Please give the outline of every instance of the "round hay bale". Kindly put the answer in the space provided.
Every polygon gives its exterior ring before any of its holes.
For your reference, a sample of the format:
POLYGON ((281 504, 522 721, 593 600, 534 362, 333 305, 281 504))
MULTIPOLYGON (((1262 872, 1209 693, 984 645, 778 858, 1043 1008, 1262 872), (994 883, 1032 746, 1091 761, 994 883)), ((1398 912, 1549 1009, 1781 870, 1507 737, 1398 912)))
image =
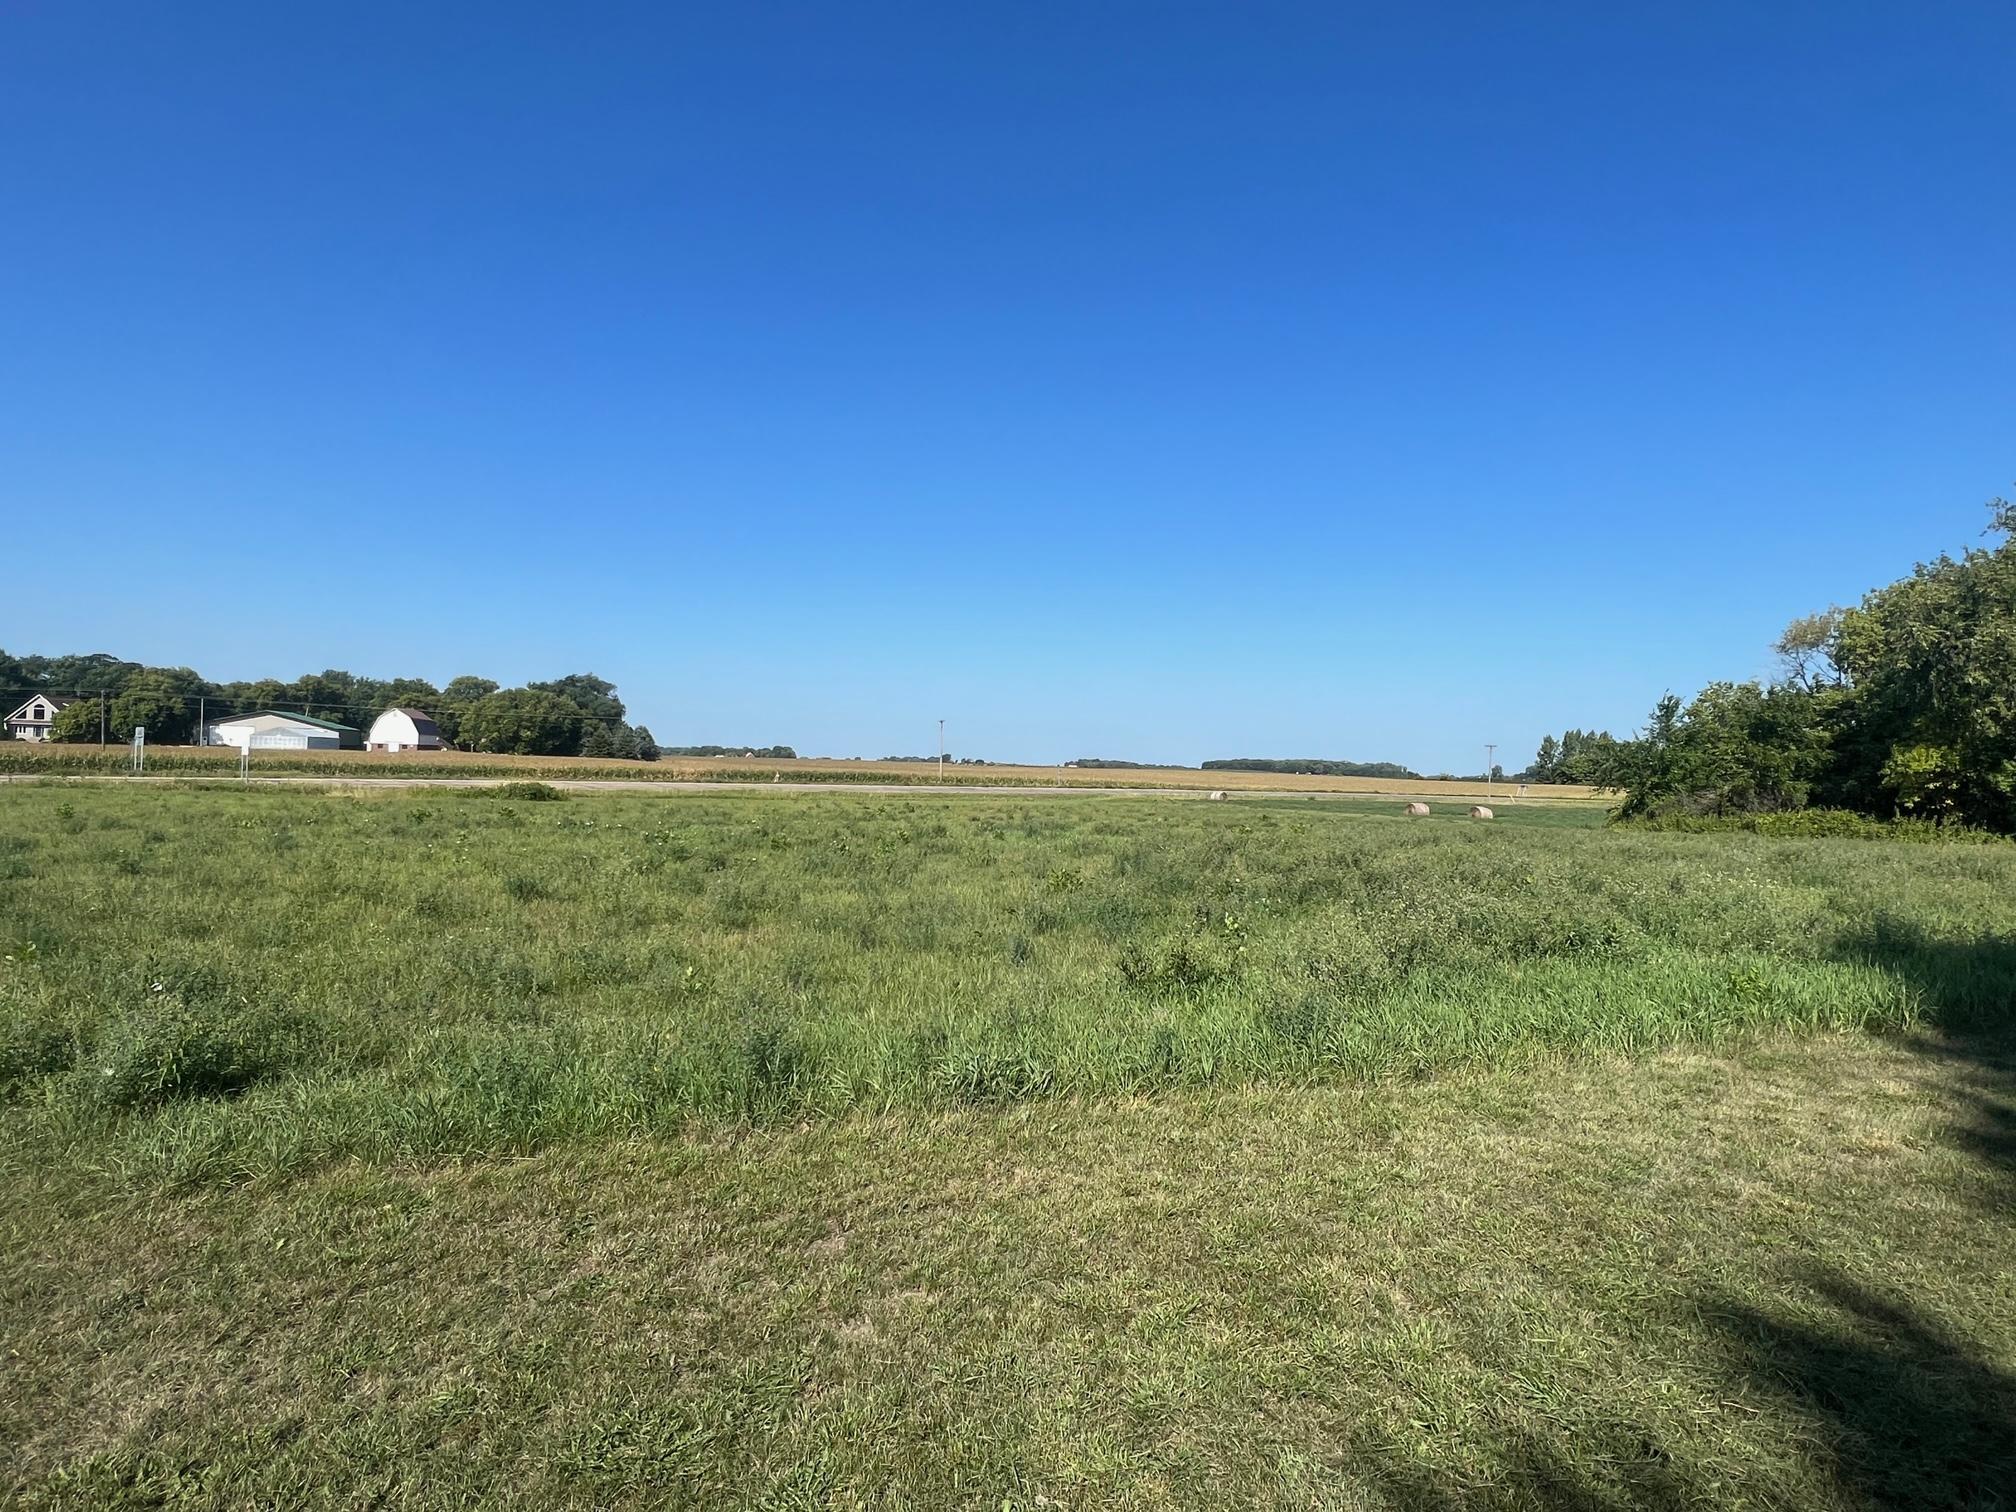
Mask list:
POLYGON ((1222 801, 1227 799, 1227 792, 1224 790, 1213 790, 1208 795, 1209 801, 1222 801))
POLYGON ((1472 806, 1469 812, 1472 819, 1490 820, 1495 817, 1492 809, 1483 805, 1472 806))
POLYGON ((1408 817, 1427 817, 1430 813, 1430 808, 1425 802, 1415 801, 1407 804, 1404 811, 1408 817))

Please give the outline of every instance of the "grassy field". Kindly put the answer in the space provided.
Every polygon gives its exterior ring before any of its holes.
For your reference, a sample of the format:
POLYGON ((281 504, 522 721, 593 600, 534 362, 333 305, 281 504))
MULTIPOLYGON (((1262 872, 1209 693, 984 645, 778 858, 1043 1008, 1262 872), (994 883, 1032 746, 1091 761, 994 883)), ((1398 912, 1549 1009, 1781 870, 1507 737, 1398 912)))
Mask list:
POLYGON ((505 802, 477 791, 0 787, 0 1335, 0 1493, 27 1505, 560 1505, 1999 1506, 2016 1480, 2016 1038, 2016 848, 1619 832, 1574 806, 1407 822, 1387 803, 740 794, 505 802))
MULTIPOLYGON (((780 782, 922 786, 941 782, 936 764, 843 759, 667 758, 653 763, 611 761, 591 758, 502 756, 468 752, 260 751, 253 755, 254 775, 373 776, 663 782, 780 782)), ((1506 803, 1514 784, 1425 779, 1378 779, 1184 769, 1094 769, 1009 765, 963 766, 947 764, 942 781, 949 785, 1048 788, 1133 788, 1179 791, 1277 791, 1414 796, 1466 803, 1489 796, 1506 803)), ((0 775, 119 775, 130 770, 130 754, 125 748, 0 741, 0 775)), ((148 771, 171 776, 238 775, 237 751, 218 747, 154 747, 147 755, 148 771)), ((1524 801, 1531 805, 1603 802, 1604 793, 1584 786, 1533 786, 1524 801)))

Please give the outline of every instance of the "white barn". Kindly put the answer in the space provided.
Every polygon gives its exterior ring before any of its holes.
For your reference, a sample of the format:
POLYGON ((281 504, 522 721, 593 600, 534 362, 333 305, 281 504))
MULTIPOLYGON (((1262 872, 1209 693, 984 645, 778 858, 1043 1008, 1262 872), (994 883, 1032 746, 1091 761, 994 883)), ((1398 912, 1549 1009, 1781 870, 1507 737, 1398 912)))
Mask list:
POLYGON ((394 707, 380 714, 374 721, 366 738, 366 749, 374 751, 440 750, 445 746, 435 721, 423 711, 394 707))
POLYGON ((353 727, 303 714, 262 711, 211 722, 205 729, 205 744, 233 746, 242 750, 280 749, 326 749, 357 748, 361 743, 360 733, 353 727))

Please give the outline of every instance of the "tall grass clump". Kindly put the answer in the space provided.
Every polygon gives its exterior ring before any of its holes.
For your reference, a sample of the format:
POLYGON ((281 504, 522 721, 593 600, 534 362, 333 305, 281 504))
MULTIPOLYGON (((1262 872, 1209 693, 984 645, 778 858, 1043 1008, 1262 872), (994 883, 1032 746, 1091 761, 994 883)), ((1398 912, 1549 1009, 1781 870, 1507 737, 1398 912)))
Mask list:
POLYGON ((285 1015, 242 1007, 190 1003, 176 997, 164 997, 115 1013, 80 1050, 72 1067, 70 1092, 87 1105, 117 1110, 146 1109, 177 1100, 231 1096, 292 1069, 301 1059, 307 1027, 285 1015))
POLYGON ((564 800, 566 796, 565 792, 547 783, 539 781, 512 781, 484 790, 484 796, 506 801, 549 802, 564 800))

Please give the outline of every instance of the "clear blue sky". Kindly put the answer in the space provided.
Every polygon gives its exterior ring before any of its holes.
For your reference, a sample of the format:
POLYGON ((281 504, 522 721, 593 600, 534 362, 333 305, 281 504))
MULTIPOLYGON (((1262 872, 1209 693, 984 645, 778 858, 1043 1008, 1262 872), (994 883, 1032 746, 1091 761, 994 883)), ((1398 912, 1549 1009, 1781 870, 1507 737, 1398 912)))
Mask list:
POLYGON ((928 750, 942 714, 955 751, 1005 759, 1314 754, 1476 770, 1487 739, 1516 767, 1547 729, 1635 726, 1661 691, 1762 671, 1781 624, 1978 539, 1985 500, 2016 481, 2016 6, 1985 4, 1480 5, 197 3, 0 0, 0 644, 16 652, 102 649, 229 678, 319 670, 518 679, 599 671, 665 742, 778 741, 833 755, 928 750))

